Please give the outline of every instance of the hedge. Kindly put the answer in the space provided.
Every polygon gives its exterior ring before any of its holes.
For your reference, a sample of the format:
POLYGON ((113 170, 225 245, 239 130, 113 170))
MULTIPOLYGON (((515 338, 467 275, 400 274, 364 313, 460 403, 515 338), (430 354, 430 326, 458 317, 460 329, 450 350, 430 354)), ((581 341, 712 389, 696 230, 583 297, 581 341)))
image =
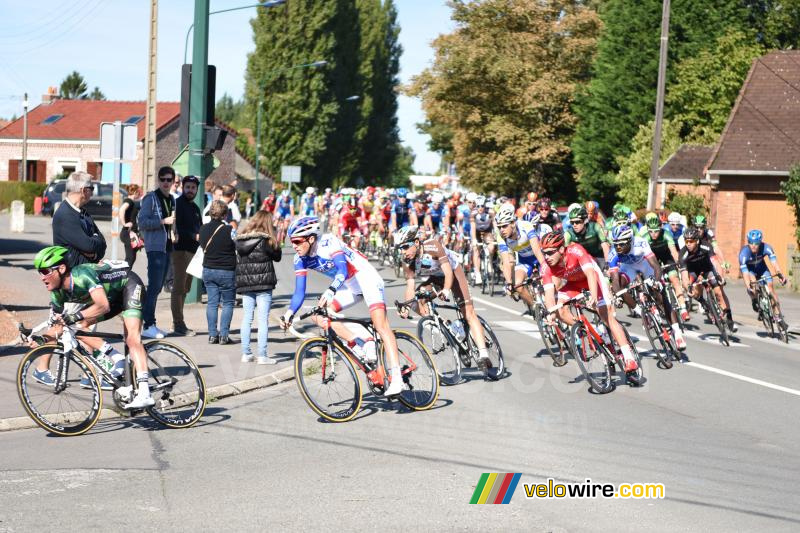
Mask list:
POLYGON ((11 201, 20 200, 24 201, 26 213, 33 213, 33 208, 34 200, 37 196, 41 196, 47 184, 30 182, 16 182, 6 181, 0 183, 0 210, 4 210, 11 207, 11 201))

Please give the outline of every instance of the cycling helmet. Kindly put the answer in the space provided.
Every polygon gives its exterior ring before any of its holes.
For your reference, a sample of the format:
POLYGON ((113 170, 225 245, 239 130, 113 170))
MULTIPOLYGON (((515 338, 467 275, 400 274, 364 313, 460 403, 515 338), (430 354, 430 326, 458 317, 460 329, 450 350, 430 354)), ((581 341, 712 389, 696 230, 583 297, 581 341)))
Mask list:
POLYGON ((648 212, 645 218, 645 222, 648 230, 657 230, 661 229, 661 222, 657 214, 653 212, 648 212))
POLYGON ((475 199, 479 196, 477 194, 473 192, 469 192, 466 196, 466 201, 470 203, 473 203, 477 200, 475 199))
POLYGON ((326 188, 325 189, 325 193, 331 193, 332 191, 333 190, 329 187, 328 187, 326 188))
POLYGON ((694 227, 689 227, 684 234, 684 240, 691 240, 698 241, 701 236, 701 232, 698 228, 694 227))
POLYGON ((569 205, 567 209, 567 213, 569 213, 573 211, 573 209, 577 209, 583 206, 580 205, 582 204, 577 203, 573 203, 569 205))
POLYGON ((540 242, 540 246, 542 250, 549 250, 559 248, 564 246, 565 242, 563 234, 559 232, 550 232, 541 237, 540 242))
POLYGON ((586 208, 578 204, 573 204, 570 209, 568 214, 569 220, 575 220, 577 219, 584 220, 588 218, 588 214, 586 208))
POLYGON ((282 191, 281 194, 284 197, 288 197, 290 193, 291 192, 287 189, 286 189, 282 191))
POLYGON ((668 217, 668 222, 671 224, 680 224, 682 219, 682 216, 677 212, 671 212, 668 217))
POLYGON ((287 233, 290 238, 311 236, 312 235, 318 237, 320 233, 320 228, 319 219, 315 216, 309 216, 307 217, 301 217, 293 222, 288 229, 287 233))
POLYGON ((433 193, 431 197, 431 201, 434 203, 439 203, 443 202, 443 198, 444 199, 442 194, 437 192, 438 193, 433 193))
POLYGON ((399 198, 400 197, 405 197, 408 193, 409 191, 405 188, 398 188, 396 192, 399 198))
POLYGON ((755 229, 749 231, 747 235, 747 240, 748 244, 757 245, 761 245, 763 238, 763 233, 759 230, 755 229))
POLYGON ((305 192, 308 194, 313 194, 315 191, 314 187, 308 186, 310 187, 307 187, 305 192))
POLYGON ((366 193, 369 194, 373 194, 376 192, 376 188, 373 186, 368 186, 366 189, 366 193))
POLYGON ((497 200, 497 204, 500 205, 506 204, 505 203, 509 200, 507 196, 500 196, 497 200))
POLYGON ((476 206, 479 207, 483 206, 486 202, 486 197, 481 195, 482 196, 477 196, 474 201, 475 201, 476 206))
POLYGON ((549 197, 542 197, 538 202, 538 208, 541 209, 548 208, 548 210, 551 206, 551 201, 549 197))
POLYGON ((529 203, 533 203, 537 202, 538 198, 538 194, 534 192, 529 192, 527 195, 527 202, 529 203))
POLYGON ((37 269, 49 268, 66 263, 66 257, 68 253, 68 248, 61 246, 51 246, 43 249, 38 252, 34 259, 34 267, 37 269))
POLYGON ((703 215, 696 215, 693 219, 693 226, 701 228, 705 228, 707 221, 706 217, 703 215))
POLYGON ((626 225, 621 225, 613 227, 611 234, 611 240, 614 245, 621 244, 629 242, 633 239, 633 231, 630 226, 626 225))
POLYGON ((513 205, 509 203, 504 203, 500 208, 495 217, 495 221, 498 226, 502 226, 507 225, 513 223, 516 219, 515 209, 513 205))
POLYGON ((395 246, 400 246, 413 241, 417 239, 418 233, 418 226, 407 226, 400 229, 396 232, 394 236, 394 240, 395 246))
POLYGON ((594 201, 588 201, 585 203, 585 207, 587 211, 587 214, 592 214, 597 211, 598 205, 598 203, 594 201))

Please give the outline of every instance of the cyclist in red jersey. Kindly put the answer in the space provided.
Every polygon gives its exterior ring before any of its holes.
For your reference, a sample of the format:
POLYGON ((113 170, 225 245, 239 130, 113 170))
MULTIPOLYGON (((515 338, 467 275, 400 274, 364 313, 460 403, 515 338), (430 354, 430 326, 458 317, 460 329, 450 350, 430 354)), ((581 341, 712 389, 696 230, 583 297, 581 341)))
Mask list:
POLYGON ((356 250, 359 250, 360 241, 362 236, 359 213, 361 211, 358 206, 356 198, 351 198, 348 204, 345 205, 346 212, 343 208, 343 213, 340 217, 339 224, 339 231, 340 235, 347 245, 356 250), (344 238, 345 234, 349 234, 349 238, 344 238))
MULTIPOLYGON (((556 305, 556 286, 560 287, 557 293, 558 300, 566 300, 576 296, 586 289, 591 293, 586 303, 589 308, 596 308, 599 315, 620 348, 625 362, 625 372, 634 372, 638 367, 624 330, 615 317, 614 308, 609 304, 612 300, 611 294, 602 272, 591 256, 581 245, 574 243, 565 246, 564 236, 559 232, 552 232, 543 236, 540 241, 540 247, 547 263, 541 267, 542 283, 545 290, 545 303, 549 310, 556 305)), ((558 310, 559 318, 566 324, 571 326, 576 320, 567 308, 563 307, 558 310)), ((552 322, 552 314, 547 319, 552 322)))

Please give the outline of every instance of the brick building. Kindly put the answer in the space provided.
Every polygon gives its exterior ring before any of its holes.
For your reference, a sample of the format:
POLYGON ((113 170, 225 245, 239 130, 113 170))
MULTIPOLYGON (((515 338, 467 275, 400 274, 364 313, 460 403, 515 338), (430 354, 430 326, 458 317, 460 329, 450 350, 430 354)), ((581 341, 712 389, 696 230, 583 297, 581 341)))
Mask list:
POLYGON ((658 177, 658 204, 663 205, 668 197, 668 193, 671 189, 681 193, 688 193, 703 196, 706 204, 709 208, 712 204, 712 185, 705 174, 706 166, 713 151, 713 147, 697 145, 682 145, 674 154, 670 156, 659 170, 658 177))
MULTIPOLYGON (((146 102, 136 102, 46 99, 43 103, 28 112, 28 181, 47 182, 59 173, 82 170, 100 178, 102 170, 99 154, 100 123, 119 120, 131 124, 136 124, 138 129, 137 158, 130 166, 130 183, 142 184, 146 102)), ((156 117, 156 167, 169 165, 178 154, 178 135, 180 104, 176 102, 162 102, 157 104, 156 117)), ((19 118, 0 129, 0 181, 22 179, 21 159, 22 153, 23 119, 19 118)), ((235 132, 227 128, 229 133, 222 150, 214 153, 221 165, 211 173, 217 183, 227 183, 233 180, 235 175, 235 132)))

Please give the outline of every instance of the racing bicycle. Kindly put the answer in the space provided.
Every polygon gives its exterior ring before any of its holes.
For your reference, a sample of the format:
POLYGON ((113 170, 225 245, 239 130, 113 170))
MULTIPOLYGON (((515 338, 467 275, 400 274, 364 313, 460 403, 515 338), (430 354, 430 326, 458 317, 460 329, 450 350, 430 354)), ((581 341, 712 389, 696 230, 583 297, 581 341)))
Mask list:
POLYGON ((713 282, 716 278, 713 272, 709 272, 707 275, 691 284, 686 292, 690 292, 696 286, 700 286, 701 290, 701 295, 699 301, 710 322, 718 328, 720 335, 720 342, 726 346, 730 346, 729 336, 726 321, 720 304, 713 290, 713 282))
POLYGON ((673 367, 672 360, 680 362, 683 358, 672 336, 670 329, 666 324, 663 311, 658 304, 653 292, 653 282, 651 278, 643 279, 640 272, 635 281, 623 289, 615 293, 616 298, 620 298, 628 292, 640 306, 642 324, 657 359, 659 367, 669 369, 673 367))
POLYGON ((548 313, 544 301, 544 290, 541 283, 539 271, 534 269, 530 276, 518 285, 512 285, 512 298, 517 295, 513 291, 520 287, 525 287, 534 301, 534 306, 528 306, 528 312, 536 322, 541 337, 546 349, 552 358, 554 366, 559 367, 566 365, 566 356, 570 349, 566 336, 568 332, 560 320, 556 320, 550 325, 546 319, 548 313))
POLYGON ((750 284, 751 291, 755 292, 759 317, 770 337, 776 337, 776 328, 777 330, 777 338, 780 338, 783 342, 788 343, 789 339, 788 330, 784 322, 775 314, 774 309, 777 305, 775 300, 767 287, 768 282, 765 278, 761 278, 750 284))

